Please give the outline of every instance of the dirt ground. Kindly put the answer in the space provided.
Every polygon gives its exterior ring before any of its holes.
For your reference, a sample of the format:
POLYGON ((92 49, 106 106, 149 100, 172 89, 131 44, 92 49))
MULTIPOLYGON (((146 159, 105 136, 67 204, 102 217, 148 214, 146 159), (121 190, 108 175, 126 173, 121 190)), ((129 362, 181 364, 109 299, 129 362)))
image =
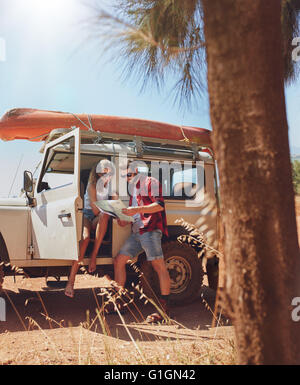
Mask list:
POLYGON ((2 296, 6 299, 7 307, 6 322, 0 322, 0 364, 144 364, 213 364, 234 363, 233 327, 226 325, 224 320, 217 327, 211 328, 213 316, 209 307, 213 306, 214 292, 204 286, 199 300, 189 305, 173 308, 171 316, 172 320, 171 324, 149 325, 143 321, 153 309, 152 304, 145 304, 137 298, 131 306, 129 311, 120 318, 118 315, 107 315, 102 322, 97 316, 96 309, 101 307, 102 296, 99 296, 100 288, 109 286, 109 281, 105 278, 97 278, 86 275, 77 276, 75 296, 72 300, 65 296, 62 289, 48 289, 43 278, 27 279, 17 276, 15 282, 13 277, 6 277, 4 283, 5 294, 2 296))
MULTIPOLYGON (((101 309, 102 297, 98 295, 101 289, 111 285, 106 278, 98 278, 87 275, 79 275, 75 287, 75 299, 70 299, 64 295, 63 289, 49 290, 44 279, 40 278, 30 279, 6 277, 4 283, 6 307, 6 322, 0 322, 0 364, 148 364, 231 364, 235 362, 234 334, 233 328, 222 318, 215 320, 219 322, 216 327, 211 327, 214 319, 212 311, 215 295, 213 291, 204 286, 198 300, 191 304, 173 308, 171 315, 171 324, 149 325, 145 323, 146 315, 153 311, 152 305, 136 298, 126 315, 107 315, 104 319, 97 317, 96 309, 101 309)), ((299 243, 300 245, 300 197, 296 197, 296 209, 299 243)))

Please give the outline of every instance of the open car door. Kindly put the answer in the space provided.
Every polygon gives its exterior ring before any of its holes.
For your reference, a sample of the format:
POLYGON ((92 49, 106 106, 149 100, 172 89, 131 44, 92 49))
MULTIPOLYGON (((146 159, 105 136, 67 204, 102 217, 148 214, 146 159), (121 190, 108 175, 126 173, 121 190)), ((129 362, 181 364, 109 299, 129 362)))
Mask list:
POLYGON ((80 130, 76 129, 71 132, 51 142, 45 147, 43 162, 39 178, 36 184, 35 191, 36 204, 32 209, 32 231, 33 253, 34 259, 50 259, 77 260, 79 253, 79 242, 81 238, 82 230, 82 212, 83 204, 80 194, 80 130))

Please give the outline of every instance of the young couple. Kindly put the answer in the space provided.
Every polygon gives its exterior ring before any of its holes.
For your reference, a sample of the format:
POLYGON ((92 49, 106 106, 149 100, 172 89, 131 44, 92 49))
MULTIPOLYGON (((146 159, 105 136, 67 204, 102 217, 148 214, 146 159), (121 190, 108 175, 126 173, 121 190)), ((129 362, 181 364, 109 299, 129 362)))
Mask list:
MULTIPOLYGON (((121 176, 127 179, 130 196, 129 207, 122 210, 125 215, 132 216, 134 220, 130 237, 126 241, 117 255, 114 259, 115 281, 120 287, 124 287, 126 279, 126 263, 142 251, 146 254, 147 259, 158 275, 161 293, 160 300, 162 309, 167 312, 170 289, 170 278, 164 260, 161 241, 163 234, 168 235, 165 208, 161 185, 157 179, 139 174, 134 162, 120 168, 121 176)), ((108 215, 100 213, 94 202, 100 199, 118 199, 118 193, 110 193, 110 181, 115 172, 114 165, 107 159, 100 161, 91 172, 85 196, 84 207, 84 223, 83 238, 80 245, 80 252, 79 261, 74 261, 65 294, 70 297, 74 297, 74 284, 79 264, 83 259, 90 237, 90 231, 92 227, 96 227, 96 238, 89 266, 89 273, 96 270, 96 257, 100 246, 107 229, 108 215)), ((147 318, 148 322, 162 321, 162 316, 158 313, 154 313, 147 318)), ((119 226, 128 226, 131 222, 118 221, 119 226)))

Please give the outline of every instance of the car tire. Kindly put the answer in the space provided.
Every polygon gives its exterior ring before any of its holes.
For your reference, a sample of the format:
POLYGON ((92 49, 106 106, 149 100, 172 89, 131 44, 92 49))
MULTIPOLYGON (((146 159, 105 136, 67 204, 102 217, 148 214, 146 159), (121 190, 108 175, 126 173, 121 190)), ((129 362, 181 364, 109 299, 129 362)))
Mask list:
POLYGON ((212 257, 214 258, 209 259, 206 264, 206 269, 208 281, 208 286, 215 291, 217 291, 218 287, 219 275, 219 261, 217 257, 212 257))
MULTIPOLYGON (((202 262, 197 253, 193 248, 186 244, 179 243, 178 241, 171 241, 162 245, 165 262, 170 276, 171 282, 170 305, 176 306, 183 305, 192 302, 198 298, 203 281, 203 273, 202 262)), ((160 294, 160 289, 158 276, 152 267, 151 263, 146 260, 146 256, 143 254, 140 264, 140 269, 142 273, 140 279, 144 294, 150 299, 155 300, 160 294)))

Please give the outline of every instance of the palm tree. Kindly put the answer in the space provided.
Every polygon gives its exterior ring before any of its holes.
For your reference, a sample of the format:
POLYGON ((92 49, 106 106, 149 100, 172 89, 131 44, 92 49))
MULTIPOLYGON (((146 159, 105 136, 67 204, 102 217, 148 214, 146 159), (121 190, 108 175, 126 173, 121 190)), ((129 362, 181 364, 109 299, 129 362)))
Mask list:
MULTIPOLYGON (((100 8, 96 9, 97 15, 94 25, 97 32, 105 36, 106 46, 112 56, 123 69, 124 78, 134 77, 140 81, 142 90, 148 85, 155 85, 161 89, 168 74, 176 79, 173 90, 174 99, 178 101, 179 106, 190 107, 192 101, 196 105, 206 88, 206 55, 202 4, 201 0, 142 0, 138 1, 132 0, 114 0, 112 7, 114 12, 110 13, 100 8)), ((300 34, 298 24, 300 9, 300 0, 282 0, 281 19, 283 38, 283 52, 285 68, 285 79, 286 83, 294 81, 298 74, 299 66, 292 61, 292 39, 300 34)))
POLYGON ((97 16, 94 24, 96 31, 106 38, 106 47, 112 56, 123 69, 124 78, 128 79, 128 76, 135 76, 141 83, 141 90, 148 84, 155 84, 159 89, 164 86, 166 77, 170 74, 177 79, 174 85, 174 95, 178 100, 180 105, 190 106, 192 98, 194 102, 198 100, 205 88, 205 46, 203 30, 202 8, 199 0, 190 0, 186 1, 178 0, 143 0, 139 1, 129 0, 116 0, 113 15, 101 9, 97 9, 97 16))
POLYGON ((223 208, 222 214, 226 232, 225 251, 226 280, 225 284, 227 308, 231 309, 231 313, 235 326, 240 363, 260 363, 267 364, 300 363, 300 324, 292 321, 290 310, 291 301, 300 291, 300 265, 288 140, 288 128, 286 116, 284 90, 284 72, 282 56, 282 35, 280 26, 281 4, 279 0, 245 0, 238 2, 233 0, 213 1, 203 0, 208 66, 208 81, 214 146, 218 160, 223 208))
POLYGON ((207 60, 207 74, 214 147, 218 161, 221 188, 222 214, 226 234, 225 245, 226 279, 223 300, 235 326, 237 340, 238 362, 271 364, 300 363, 300 324, 291 320, 291 304, 293 297, 300 296, 300 263, 289 152, 288 129, 285 106, 284 81, 293 79, 297 73, 291 64, 290 43, 297 30, 297 13, 300 9, 299 1, 261 0, 201 0, 142 0, 138 2, 131 0, 117 0, 119 15, 113 18, 102 12, 102 18, 119 25, 122 29, 114 36, 119 43, 121 57, 126 59, 130 69, 134 68, 143 79, 154 81, 160 87, 167 71, 176 72, 179 76, 176 87, 181 98, 198 97, 203 85, 201 77, 205 55, 207 60))

